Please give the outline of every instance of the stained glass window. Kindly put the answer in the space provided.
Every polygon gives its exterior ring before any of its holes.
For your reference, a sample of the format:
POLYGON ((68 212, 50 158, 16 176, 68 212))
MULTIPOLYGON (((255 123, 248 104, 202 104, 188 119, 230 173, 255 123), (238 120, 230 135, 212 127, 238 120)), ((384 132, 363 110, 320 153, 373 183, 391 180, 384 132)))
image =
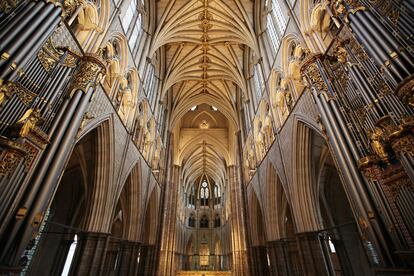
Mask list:
POLYGON ((201 206, 208 206, 209 191, 208 184, 206 181, 207 180, 204 180, 201 185, 200 192, 200 202, 201 206))

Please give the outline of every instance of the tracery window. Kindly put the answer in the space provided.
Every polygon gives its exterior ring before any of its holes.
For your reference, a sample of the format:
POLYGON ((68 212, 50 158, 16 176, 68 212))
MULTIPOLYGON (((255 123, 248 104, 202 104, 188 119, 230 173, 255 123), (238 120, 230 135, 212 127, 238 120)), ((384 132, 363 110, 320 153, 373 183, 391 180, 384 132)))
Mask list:
POLYGON ((221 225, 220 215, 218 214, 216 214, 214 220, 214 227, 220 227, 221 225))
POLYGON ((154 99, 153 98, 156 93, 155 92, 157 84, 157 79, 155 75, 155 70, 154 65, 150 63, 148 66, 146 73, 145 79, 144 90, 148 100, 152 106, 153 101, 154 99))
POLYGON ((139 37, 141 33, 142 27, 142 15, 139 13, 135 22, 132 33, 129 39, 129 45, 131 50, 135 50, 134 49, 138 43, 139 37))
POLYGON ((283 37, 287 24, 287 19, 285 15, 283 13, 280 5, 278 0, 272 0, 271 3, 271 13, 268 14, 266 23, 269 37, 273 47, 274 47, 275 51, 276 53, 280 45, 281 39, 283 37))
POLYGON ((208 206, 209 192, 208 184, 205 179, 202 183, 201 185, 200 192, 200 205, 203 206, 208 206))
POLYGON ((270 40, 275 51, 277 50, 280 44, 280 39, 276 31, 273 21, 272 16, 269 14, 267 17, 267 29, 270 40))
POLYGON ((126 34, 132 21, 136 10, 137 10, 137 4, 136 0, 131 0, 130 4, 124 16, 123 15, 121 22, 124 30, 126 34))
POLYGON ((195 227, 195 219, 193 214, 191 214, 188 220, 189 227, 195 227))
POLYGON ((194 208, 195 206, 195 196, 194 187, 195 186, 191 187, 190 194, 188 196, 188 205, 186 205, 190 208, 194 208))
POLYGON ((219 205, 221 202, 221 195, 220 186, 216 185, 215 184, 214 191, 214 205, 219 205))
POLYGON ((254 71, 253 75, 255 91, 256 99, 256 103, 258 103, 259 102, 262 95, 263 89, 263 78, 262 73, 260 68, 260 64, 256 64, 254 67, 254 71))
POLYGON ((204 214, 201 218, 200 221, 200 228, 208 228, 209 226, 209 221, 207 215, 204 214))

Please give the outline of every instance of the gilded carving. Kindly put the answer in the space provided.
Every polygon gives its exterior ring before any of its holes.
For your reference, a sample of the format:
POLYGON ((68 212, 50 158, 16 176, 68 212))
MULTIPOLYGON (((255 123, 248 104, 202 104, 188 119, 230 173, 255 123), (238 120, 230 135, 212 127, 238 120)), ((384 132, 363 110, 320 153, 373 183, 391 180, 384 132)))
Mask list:
POLYGON ((337 58, 340 63, 346 63, 347 61, 347 54, 348 56, 346 49, 343 47, 338 45, 334 50, 334 54, 337 58))
POLYGON ((47 134, 42 131, 39 127, 35 126, 34 126, 29 133, 26 138, 30 139, 31 141, 41 148, 44 149, 49 142, 49 138, 47 134))
POLYGON ((315 60, 316 59, 312 58, 310 60, 306 61, 303 67, 302 68, 302 75, 305 69, 307 71, 306 72, 312 84, 317 88, 318 92, 324 91, 328 91, 328 88, 316 64, 315 65, 315 60), (310 65, 309 62, 313 62, 310 65))
POLYGON ((44 44, 42 48, 38 53, 37 56, 42 65, 46 71, 50 72, 54 67, 66 50, 67 54, 63 60, 62 65, 67 67, 74 68, 77 66, 77 62, 80 57, 77 53, 74 52, 69 49, 63 48, 59 48, 54 46, 51 39, 48 39, 44 44))
POLYGON ((47 54, 43 48, 38 52, 37 56, 44 69, 48 72, 52 71, 56 63, 56 60, 52 58, 49 54, 47 54))
POLYGON ((0 98, 1 102, 10 97, 11 95, 16 94, 19 99, 27 106, 30 104, 36 95, 37 94, 35 94, 28 90, 18 83, 11 82, 7 82, 3 84, 0 83, 0 89, 1 93, 0 94, 0 98))
POLYGON ((397 96, 401 99, 401 101, 413 107, 414 107, 414 78, 411 78, 411 79, 405 82, 398 88, 396 92, 397 96))
POLYGON ((371 145, 373 149, 376 154, 380 159, 385 160, 388 158, 388 154, 385 148, 385 143, 383 138, 384 134, 383 130, 381 128, 377 127, 373 130, 368 130, 368 135, 371 141, 371 145))
POLYGON ((2 176, 6 176, 13 172, 17 167, 21 160, 24 156, 21 152, 13 149, 6 149, 0 160, 0 175, 2 176))
POLYGON ((66 67, 75 68, 77 65, 79 57, 71 52, 69 52, 65 58, 62 65, 66 67))
POLYGON ((9 13, 16 5, 16 0, 3 0, 1 1, 0 2, 0 11, 3 13, 9 13))
POLYGON ((29 143, 25 143, 24 147, 27 153, 26 155, 25 162, 25 171, 26 173, 29 172, 37 155, 39 151, 33 146, 29 143))
POLYGON ((381 175, 382 171, 378 164, 378 160, 376 156, 367 156, 358 160, 358 167, 365 176, 367 179, 374 180, 378 180, 378 179, 381 175))
POLYGON ((28 109, 24 114, 12 127, 9 133, 13 136, 26 137, 41 119, 40 111, 36 109, 28 109))
POLYGON ((10 98, 13 93, 9 86, 3 83, 3 80, 0 80, 0 106, 6 99, 10 98))
POLYGON ((98 56, 92 55, 87 55, 82 58, 80 66, 78 72, 75 74, 71 89, 72 92, 78 89, 83 91, 86 93, 89 87, 93 86, 95 83, 99 82, 100 78, 105 74, 105 65, 98 56))
POLYGON ((407 134, 403 136, 398 138, 391 142, 391 145, 394 151, 398 153, 407 153, 413 155, 414 155, 414 136, 411 134, 407 134))

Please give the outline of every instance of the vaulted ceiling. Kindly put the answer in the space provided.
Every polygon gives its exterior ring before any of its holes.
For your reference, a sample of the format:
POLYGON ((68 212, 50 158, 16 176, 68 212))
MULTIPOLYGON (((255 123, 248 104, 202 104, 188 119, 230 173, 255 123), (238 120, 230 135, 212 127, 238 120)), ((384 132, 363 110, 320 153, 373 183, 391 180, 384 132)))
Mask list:
MULTIPOLYGON (((238 130, 237 91, 246 91, 247 87, 245 66, 246 48, 251 49, 253 53, 258 51, 257 41, 253 26, 253 2, 249 0, 160 0, 157 4, 158 24, 151 44, 150 57, 154 56, 162 46, 165 54, 165 73, 163 78, 162 99, 168 93, 172 93, 173 105, 170 123, 170 129, 174 132, 176 141, 176 162, 183 167, 183 177, 189 182, 193 181, 204 172, 208 173, 217 183, 223 183, 227 165, 231 165, 234 161, 234 133, 238 130), (216 107, 223 116, 220 120, 225 120, 226 130, 221 132, 216 129, 203 129, 195 127, 191 132, 186 128, 185 136, 183 130, 183 119, 193 106, 198 106, 205 104, 216 107)), ((212 110, 204 112, 215 112, 212 110)))

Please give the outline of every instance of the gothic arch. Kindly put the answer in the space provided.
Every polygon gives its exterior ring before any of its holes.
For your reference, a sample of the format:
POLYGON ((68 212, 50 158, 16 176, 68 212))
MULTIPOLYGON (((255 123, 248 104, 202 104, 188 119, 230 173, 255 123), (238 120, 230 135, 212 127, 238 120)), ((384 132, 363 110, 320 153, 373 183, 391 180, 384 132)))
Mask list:
POLYGON ((253 188, 250 193, 249 202, 248 207, 249 205, 249 216, 251 228, 251 242, 252 246, 262 246, 266 244, 266 235, 267 237, 265 223, 263 215, 262 207, 260 205, 259 200, 253 188))
POLYGON ((319 206, 318 193, 319 195, 316 179, 315 169, 313 165, 319 163, 320 154, 317 150, 323 145, 324 141, 320 136, 313 135, 313 131, 303 123, 296 121, 293 139, 294 143, 293 150, 292 169, 297 173, 293 173, 292 184, 290 187, 290 196, 293 208, 292 209, 295 219, 298 232, 303 232, 314 231, 322 228, 322 221, 319 206))
POLYGON ((273 165, 269 162, 267 167, 268 169, 266 183, 266 194, 264 199, 266 228, 267 236, 267 241, 273 241, 281 239, 286 237, 285 221, 284 219, 286 216, 286 210, 289 203, 284 190, 285 190, 273 165))
MULTIPOLYGON (((142 196, 143 192, 141 179, 141 168, 140 163, 137 163, 132 170, 125 182, 119 195, 115 200, 121 203, 124 223, 124 230, 122 238, 126 240, 133 241, 140 241, 140 236, 142 220, 142 216, 141 212, 142 206, 142 196)), ((115 208, 113 216, 117 216, 116 210, 115 208)))
POLYGON ((93 177, 91 183, 92 187, 87 196, 88 205, 85 212, 86 216, 85 223, 85 228, 91 231, 104 232, 109 230, 111 226, 111 216, 113 208, 114 208, 116 187, 112 182, 114 151, 113 153, 112 130, 111 120, 105 120, 93 129, 96 131, 96 142, 94 151, 100 155, 95 157, 95 162, 96 166, 93 172, 93 177))
POLYGON ((159 188, 157 185, 150 191, 150 195, 145 209, 145 215, 143 231, 143 235, 142 239, 145 244, 150 245, 154 245, 156 241, 156 227, 158 223, 159 193, 159 188))

